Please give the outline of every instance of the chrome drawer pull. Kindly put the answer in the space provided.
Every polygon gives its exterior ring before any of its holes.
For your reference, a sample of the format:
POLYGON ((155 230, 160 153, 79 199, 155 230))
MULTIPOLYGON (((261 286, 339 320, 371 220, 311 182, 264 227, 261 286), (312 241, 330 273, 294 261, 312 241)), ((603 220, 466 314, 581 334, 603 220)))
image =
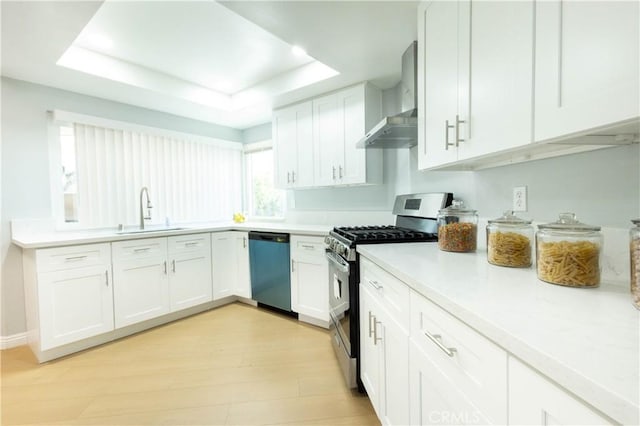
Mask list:
POLYGON ((311 245, 301 244, 301 247, 307 249, 313 250, 314 248, 315 247, 311 245))
POLYGON ((198 242, 194 242, 196 241, 192 242, 187 242, 186 241, 185 246, 189 247, 198 245, 198 242))
POLYGON ((142 248, 136 248, 135 247, 134 252, 139 253, 137 252, 142 252, 149 251, 150 249, 150 247, 146 247, 142 248))
POLYGON ((440 342, 441 336, 437 334, 433 335, 424 330, 423 329, 424 335, 428 338, 434 343, 444 352, 450 357, 453 357, 456 351, 458 350, 455 348, 448 348, 446 347, 440 342))
POLYGON ((89 256, 87 255, 83 255, 79 256, 67 257, 66 256, 65 261, 77 261, 85 259, 89 256))
POLYGON ((377 282, 378 281, 372 280, 367 279, 367 282, 375 288, 375 289, 380 290, 384 287, 377 282))

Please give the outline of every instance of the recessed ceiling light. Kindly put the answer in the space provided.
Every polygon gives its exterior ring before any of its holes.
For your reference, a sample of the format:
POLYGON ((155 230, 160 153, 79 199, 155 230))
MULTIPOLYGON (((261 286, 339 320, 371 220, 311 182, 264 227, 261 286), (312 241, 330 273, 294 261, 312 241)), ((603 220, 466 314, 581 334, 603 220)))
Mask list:
POLYGON ((91 34, 87 36, 87 41, 94 47, 100 49, 111 49, 113 46, 113 41, 108 37, 102 34, 91 34))
POLYGON ((301 47, 299 46, 293 46, 292 49, 292 53, 297 56, 303 56, 307 55, 306 51, 301 47))

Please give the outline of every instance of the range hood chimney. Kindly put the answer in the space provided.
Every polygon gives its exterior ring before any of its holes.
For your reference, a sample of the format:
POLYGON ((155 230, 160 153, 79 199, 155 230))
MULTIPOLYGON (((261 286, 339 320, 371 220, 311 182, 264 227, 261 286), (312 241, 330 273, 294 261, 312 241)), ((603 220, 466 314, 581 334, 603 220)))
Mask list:
POLYGON ((417 41, 414 41, 402 56, 402 78, 401 82, 402 102, 402 113, 384 118, 375 126, 360 140, 356 144, 356 148, 375 149, 388 149, 409 148, 417 144, 417 41))

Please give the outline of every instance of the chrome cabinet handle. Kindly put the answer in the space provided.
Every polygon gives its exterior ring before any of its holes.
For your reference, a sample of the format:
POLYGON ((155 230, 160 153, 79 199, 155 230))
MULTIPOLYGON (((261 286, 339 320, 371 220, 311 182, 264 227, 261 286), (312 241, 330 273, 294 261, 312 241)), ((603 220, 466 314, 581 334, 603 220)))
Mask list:
POLYGON ((190 247, 195 246, 199 243, 195 241, 191 241, 193 242, 187 242, 186 241, 185 246, 190 247))
POLYGON ((341 166, 339 166, 339 178, 342 179, 343 177, 343 167, 341 166))
POLYGON ((373 330, 372 325, 372 318, 376 318, 372 315, 371 311, 368 312, 369 320, 369 325, 368 323, 369 328, 368 333, 369 331, 369 337, 372 337, 373 330))
POLYGON ((105 284, 108 288, 109 284, 109 279, 108 270, 105 270, 105 284))
POLYGON ((441 343, 440 338, 441 340, 441 335, 435 334, 433 335, 426 331, 424 329, 423 332, 427 338, 428 338, 434 343, 446 354, 450 357, 453 357, 456 351, 458 350, 455 348, 448 348, 441 343))
POLYGON ((172 272, 175 273, 176 271, 176 264, 175 260, 172 260, 172 272))
POLYGON ((291 172, 292 176, 292 183, 295 183, 296 179, 295 178, 295 171, 293 171, 291 172))
POLYGON ((334 166, 332 166, 332 177, 334 181, 336 178, 336 167, 334 166))
POLYGON ((377 332, 377 325, 382 323, 376 319, 374 315, 374 321, 373 326, 374 324, 373 331, 373 337, 374 345, 378 345, 376 344, 380 341, 382 341, 382 338, 379 338, 377 332))
POLYGON ((287 183, 291 183, 290 180, 290 172, 287 172, 287 183))
POLYGON ((77 261, 85 259, 89 256, 87 255, 80 255, 82 256, 77 256, 67 257, 66 256, 65 261, 69 262, 70 261, 77 261))
POLYGON ((146 247, 142 248, 136 248, 135 247, 134 252, 139 253, 137 252, 142 252, 149 251, 150 249, 150 247, 146 247))
POLYGON ((380 290, 384 287, 377 282, 378 281, 367 279, 367 282, 371 285, 377 290, 380 290))
POLYGON ((295 272, 294 260, 292 258, 291 261, 291 272, 295 272))
POLYGON ((302 246, 303 248, 313 250, 314 248, 314 246, 313 245, 301 244, 301 248, 302 246))
POLYGON ((448 150, 449 146, 454 146, 455 144, 449 142, 449 129, 454 128, 454 126, 449 124, 449 120, 446 120, 445 123, 445 150, 448 150))
POLYGON ((246 237, 243 237, 243 248, 246 248, 247 246, 246 237))
POLYGON ((164 273, 166 276, 167 272, 167 261, 164 261, 164 273))
POLYGON ((455 134, 456 141, 455 142, 455 146, 457 147, 459 146, 459 142, 464 142, 465 140, 459 138, 459 125, 462 124, 467 123, 463 120, 459 120, 459 115, 456 115, 455 134))

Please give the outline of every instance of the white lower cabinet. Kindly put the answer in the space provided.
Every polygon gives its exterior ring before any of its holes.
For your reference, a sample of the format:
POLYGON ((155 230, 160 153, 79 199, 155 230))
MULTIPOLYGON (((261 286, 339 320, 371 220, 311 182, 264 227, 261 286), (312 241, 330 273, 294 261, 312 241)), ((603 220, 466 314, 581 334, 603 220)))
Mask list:
POLYGON ((291 306, 293 311, 301 315, 300 319, 305 322, 305 316, 321 322, 313 324, 328 326, 329 322, 329 299, 328 276, 328 264, 325 253, 324 237, 302 236, 292 235, 290 239, 291 255, 291 306))
POLYGON ((405 295, 408 303, 408 288, 398 281, 392 280, 371 263, 363 262, 361 271, 360 296, 360 321, 361 379, 373 406, 381 422, 386 425, 409 425, 409 335, 406 326, 408 322, 408 313, 406 309, 399 313, 396 310, 396 302, 405 295))
POLYGON ((613 424, 613 422, 595 411, 586 404, 558 386, 534 370, 513 357, 509 357, 509 424, 528 425, 598 425, 613 424))
POLYGON ((169 283, 171 312, 173 312, 211 301, 212 297, 211 238, 209 233, 168 237, 168 253, 171 264, 171 271, 169 283))
POLYGON ((417 293, 411 292, 411 305, 410 402, 412 424, 507 424, 507 353, 502 349, 436 305, 417 293))
POLYGON ((113 288, 112 284, 110 247, 108 243, 33 250, 24 250, 24 270, 26 299, 28 303, 27 318, 29 333, 29 342, 36 353, 111 331, 114 327, 113 310, 113 288))
POLYGON ((115 322, 116 327, 122 327, 153 318, 170 312, 170 299, 167 254, 167 238, 150 238, 146 239, 113 242, 112 246, 114 285, 114 300, 115 322))
POLYGON ((229 296, 240 296, 246 298, 251 298, 250 268, 249 263, 248 232, 238 231, 222 232, 212 233, 211 238, 211 247, 213 275, 213 299, 216 300, 229 296))

